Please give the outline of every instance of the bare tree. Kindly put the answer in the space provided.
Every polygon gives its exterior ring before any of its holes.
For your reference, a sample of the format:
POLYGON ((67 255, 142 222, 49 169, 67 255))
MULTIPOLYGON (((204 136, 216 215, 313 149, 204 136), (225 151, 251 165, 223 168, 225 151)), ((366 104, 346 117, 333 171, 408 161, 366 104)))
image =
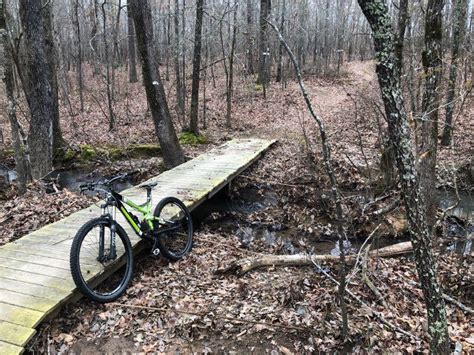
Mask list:
POLYGON ((404 107, 404 101, 400 86, 395 49, 395 38, 385 0, 357 0, 372 29, 377 62, 376 68, 387 120, 389 136, 395 147, 396 159, 401 183, 403 200, 409 225, 409 231, 414 249, 416 267, 421 284, 428 315, 428 331, 430 338, 431 351, 435 353, 444 354, 449 352, 449 343, 448 330, 445 307, 441 289, 436 274, 436 266, 432 251, 431 234, 426 219, 426 209, 425 200, 420 188, 420 177, 417 171, 413 149, 407 117, 404 107))
POLYGON ((52 67, 47 60, 48 56, 46 45, 45 17, 50 15, 43 13, 51 10, 50 6, 43 6, 42 1, 30 0, 20 0, 19 5, 20 18, 23 30, 24 50, 22 57, 22 67, 17 69, 23 72, 23 87, 31 115, 30 131, 28 135, 31 158, 31 170, 33 178, 38 179, 44 176, 52 170, 53 166, 53 121, 55 113, 55 101, 54 88, 52 67))
POLYGON ((81 28, 79 18, 79 0, 75 0, 73 5, 74 7, 73 16, 73 20, 76 30, 76 41, 77 55, 76 59, 77 67, 76 69, 77 73, 77 82, 80 100, 81 113, 84 111, 83 86, 82 52, 81 33, 81 28))
POLYGON ((133 19, 131 15, 130 9, 129 0, 127 0, 128 7, 127 8, 127 17, 128 23, 127 21, 128 35, 128 42, 129 76, 129 83, 136 83, 138 80, 137 76, 136 61, 136 53, 135 36, 135 32, 133 23, 133 19))
POLYGON ((177 111, 179 116, 181 120, 184 120, 185 110, 185 106, 184 79, 184 73, 181 73, 182 69, 180 59, 182 56, 180 52, 181 47, 180 45, 181 41, 180 37, 179 8, 179 0, 175 0, 174 24, 175 42, 175 55, 174 59, 175 63, 175 75, 176 87, 177 107, 177 111))
POLYGON ((154 36, 150 8, 147 0, 130 0, 129 4, 134 21, 137 37, 137 44, 142 66, 142 73, 147 99, 151 112, 154 123, 157 136, 163 153, 164 163, 167 168, 172 168, 184 162, 184 156, 174 129, 169 111, 165 93, 162 83, 158 66, 154 57, 156 52, 154 45, 154 36))
POLYGON ((15 159, 19 193, 22 194, 26 192, 26 186, 31 180, 31 172, 29 160, 29 149, 26 135, 17 118, 16 111, 16 100, 14 92, 14 63, 12 53, 13 48, 10 44, 9 36, 6 30, 6 3, 1 0, 0 7, 0 41, 3 46, 2 53, 4 54, 3 63, 0 63, 0 68, 3 68, 3 78, 7 100, 6 112, 10 122, 11 130, 12 142, 15 154, 15 159))
POLYGON ((452 31, 453 35, 453 39, 451 51, 451 63, 449 73, 449 78, 446 99, 446 112, 445 121, 441 143, 444 146, 449 146, 451 143, 451 139, 453 128, 453 114, 455 106, 456 85, 458 74, 458 69, 462 61, 460 61, 460 51, 462 43, 463 43, 466 30, 467 10, 468 4, 467 0, 456 0, 455 5, 453 27, 452 31))
POLYGON ((400 76, 403 70, 403 55, 405 35, 407 23, 409 17, 408 8, 408 0, 400 0, 399 6, 398 23, 398 32, 396 42, 396 53, 399 70, 400 76))
POLYGON ((192 89, 191 103, 190 118, 190 129, 195 135, 199 135, 198 121, 199 99, 200 68, 201 64, 202 33, 203 11, 203 0, 196 0, 196 19, 195 32, 194 45, 193 66, 192 89))
POLYGON ((109 121, 109 130, 113 129, 115 125, 115 116, 113 108, 112 90, 111 86, 112 84, 111 79, 109 53, 108 35, 107 28, 108 28, 107 21, 107 17, 106 10, 107 0, 104 0, 101 6, 102 11, 103 23, 103 36, 104 50, 104 54, 106 65, 106 78, 105 76, 106 83, 107 101, 108 105, 109 121))
POLYGON ((440 97, 439 93, 442 74, 442 21, 444 0, 429 0, 426 11, 425 20, 425 49, 422 55, 422 62, 424 70, 425 82, 422 104, 421 133, 421 145, 419 148, 419 164, 420 180, 422 192, 425 198, 427 212, 426 216, 429 227, 434 224, 435 214, 434 196, 431 191, 436 181, 436 167, 438 135, 438 113, 440 102, 440 97))
POLYGON ((260 4, 259 45, 259 69, 258 74, 257 83, 266 86, 269 80, 268 68, 269 56, 270 56, 269 49, 270 51, 269 45, 270 45, 268 37, 267 29, 268 25, 267 21, 271 20, 270 19, 271 9, 271 0, 261 0, 260 4))

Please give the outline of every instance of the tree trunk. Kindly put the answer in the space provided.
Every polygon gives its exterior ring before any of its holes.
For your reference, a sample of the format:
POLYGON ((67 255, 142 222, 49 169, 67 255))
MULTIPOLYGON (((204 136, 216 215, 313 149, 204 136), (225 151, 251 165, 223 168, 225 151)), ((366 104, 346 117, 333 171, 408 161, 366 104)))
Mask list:
POLYGON ((440 286, 436 274, 436 267, 431 247, 431 235, 426 220, 426 211, 424 197, 420 190, 419 177, 416 170, 410 131, 405 110, 403 97, 400 86, 400 80, 398 75, 394 43, 394 35, 385 0, 357 0, 373 31, 373 38, 377 61, 376 69, 387 118, 389 135, 395 146, 397 163, 402 189, 402 195, 409 224, 409 233, 412 241, 418 275, 420 280, 428 315, 428 330, 432 353, 449 353, 449 340, 445 306, 440 286))
POLYGON ((453 40, 451 52, 451 63, 450 67, 446 103, 446 110, 445 123, 442 136, 441 145, 448 146, 451 144, 451 139, 453 127, 453 114, 455 106, 456 85, 458 70, 458 68, 462 63, 459 57, 460 52, 460 48, 463 43, 466 29, 467 13, 467 7, 468 3, 467 0, 456 0, 456 2, 453 26, 453 40))
POLYGON ((79 92, 80 102, 80 108, 82 113, 84 110, 83 87, 83 81, 82 58, 82 50, 81 35, 79 17, 79 0, 75 0, 74 7, 74 25, 76 29, 76 41, 77 55, 76 60, 77 66, 76 71, 77 69, 77 83, 79 92))
POLYGON ((255 74, 253 60, 253 42, 252 35, 253 31, 252 29, 253 23, 252 24, 253 17, 253 11, 252 0, 246 0, 246 17, 247 25, 246 42, 247 72, 248 74, 253 75, 255 74))
POLYGON ((16 115, 16 101, 14 93, 14 64, 11 51, 12 50, 8 44, 8 35, 6 32, 5 2, 0 2, 0 39, 4 54, 3 63, 0 63, 0 68, 4 69, 3 78, 7 100, 7 113, 10 123, 11 129, 12 143, 15 154, 15 160, 17 176, 18 188, 19 193, 22 194, 26 192, 26 186, 31 180, 31 172, 29 162, 29 152, 27 139, 20 125, 16 115))
POLYGON ((89 42, 92 54, 93 68, 93 75, 95 76, 100 74, 99 59, 100 57, 97 51, 97 44, 98 42, 97 37, 98 17, 97 0, 91 0, 91 6, 94 6, 90 13, 90 20, 92 24, 92 28, 91 29, 89 42))
POLYGON ((179 118, 183 123, 185 113, 183 89, 183 81, 181 73, 180 54, 180 38, 179 15, 179 0, 175 0, 174 26, 175 36, 175 65, 176 87, 177 109, 179 118))
POLYGON ((184 156, 173 125, 169 111, 165 93, 162 83, 158 66, 155 57, 156 52, 153 31, 153 25, 149 5, 147 0, 130 0, 130 7, 134 21, 136 31, 138 52, 141 60, 142 68, 142 73, 148 104, 150 108, 155 127, 156 134, 163 153, 164 163, 167 169, 172 168, 184 162, 184 156))
POLYGON ((129 83, 135 83, 138 81, 136 65, 136 53, 135 36, 135 32, 133 23, 133 19, 131 15, 129 2, 130 0, 126 3, 128 4, 127 10, 128 28, 128 48, 129 70, 129 83))
POLYGON ((52 66, 47 62, 48 54, 45 29, 45 19, 50 15, 44 12, 50 11, 51 6, 43 6, 42 1, 32 0, 20 0, 19 5, 19 12, 23 30, 24 50, 22 57, 22 67, 19 71, 23 69, 24 80, 23 84, 25 95, 31 114, 30 130, 28 135, 31 158, 31 170, 33 179, 39 179, 51 171, 53 167, 53 122, 55 114, 55 98, 53 78, 52 66))
POLYGON ((236 19, 238 7, 237 1, 234 5, 235 7, 233 16, 232 31, 232 35, 230 51, 229 58, 229 73, 227 87, 226 112, 226 126, 230 129, 232 122, 232 100, 233 96, 234 66, 234 60, 235 48, 237 29, 237 21, 236 19))
POLYGON ((110 65, 109 55, 109 51, 107 27, 107 17, 105 9, 106 3, 107 5, 107 0, 104 0, 102 4, 103 26, 104 53, 106 65, 106 87, 107 97, 109 116, 109 130, 113 129, 115 125, 115 117, 113 109, 113 103, 111 86, 110 65))
POLYGON ((399 75, 401 75, 403 68, 403 55, 404 45, 405 33, 407 25, 407 21, 409 16, 408 13, 408 0, 400 0, 398 18, 398 33, 395 47, 398 69, 399 67, 399 75))
POLYGON ((201 62, 202 34, 203 8, 203 0, 196 0, 196 16, 195 33, 194 46, 193 63, 192 86, 191 106, 190 115, 190 129, 195 135, 199 135, 198 121, 199 99, 200 70, 201 62))
POLYGON ((268 68, 269 56, 269 43, 267 29, 268 25, 267 21, 271 20, 270 19, 271 7, 271 0, 261 0, 260 5, 260 25, 259 36, 259 69, 258 73, 257 84, 260 84, 264 86, 269 82, 268 68))
POLYGON ((422 61, 425 77, 425 85, 422 103, 421 142, 419 150, 419 164, 421 191, 425 199, 426 207, 426 216, 429 228, 433 227, 435 220, 435 206, 434 195, 431 191, 436 184, 436 166, 438 138, 438 110, 440 103, 440 97, 439 93, 442 74, 442 13, 444 0, 429 0, 426 11, 425 22, 425 49, 422 55, 422 61))
MULTIPOLYGON (((283 57, 283 46, 280 42, 278 49, 278 60, 277 67, 276 82, 281 82, 282 78, 283 57)), ((286 12, 286 0, 283 0, 282 3, 281 17, 280 24, 280 28, 279 28, 282 33, 284 33, 285 14, 286 12)))

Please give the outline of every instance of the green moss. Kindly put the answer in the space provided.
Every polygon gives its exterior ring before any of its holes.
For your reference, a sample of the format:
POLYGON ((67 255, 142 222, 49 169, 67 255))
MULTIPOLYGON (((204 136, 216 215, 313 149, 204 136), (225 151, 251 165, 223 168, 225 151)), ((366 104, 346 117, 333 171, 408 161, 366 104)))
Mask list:
POLYGON ((263 90, 263 85, 261 84, 255 84, 254 89, 255 91, 259 91, 258 92, 263 90))
POLYGON ((193 145, 204 144, 208 143, 208 138, 203 135, 196 135, 191 132, 190 132, 184 131, 186 132, 182 132, 179 136, 179 142, 182 144, 188 144, 193 145))
POLYGON ((13 149, 2 149, 4 150, 0 150, 0 158, 4 159, 9 158, 10 158, 14 157, 14 153, 15 154, 13 149))
POLYGON ((128 146, 125 150, 125 154, 130 157, 135 158, 140 158, 153 157, 161 154, 161 149, 159 145, 157 144, 135 144, 137 145, 132 145, 128 146))
POLYGON ((80 158, 85 161, 88 161, 96 158, 98 154, 97 155, 97 150, 91 146, 87 144, 80 146, 80 158))

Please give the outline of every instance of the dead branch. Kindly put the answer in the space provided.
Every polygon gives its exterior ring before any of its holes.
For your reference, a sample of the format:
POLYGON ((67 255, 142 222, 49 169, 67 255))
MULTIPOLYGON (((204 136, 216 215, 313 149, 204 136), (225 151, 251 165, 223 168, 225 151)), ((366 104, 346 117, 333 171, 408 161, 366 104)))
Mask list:
MULTIPOLYGON (((237 260, 226 266, 219 268, 214 273, 218 275, 233 274, 239 276, 241 276, 250 271, 260 267, 289 266, 304 266, 313 265, 313 260, 322 261, 335 261, 339 260, 339 256, 327 255, 315 255, 311 256, 306 254, 297 254, 293 255, 267 255, 256 257, 246 258, 237 260)), ((411 242, 405 242, 370 251, 369 256, 387 257, 403 255, 412 251, 412 247, 411 242)), ((355 260, 355 256, 347 256, 346 260, 352 262, 355 260)))

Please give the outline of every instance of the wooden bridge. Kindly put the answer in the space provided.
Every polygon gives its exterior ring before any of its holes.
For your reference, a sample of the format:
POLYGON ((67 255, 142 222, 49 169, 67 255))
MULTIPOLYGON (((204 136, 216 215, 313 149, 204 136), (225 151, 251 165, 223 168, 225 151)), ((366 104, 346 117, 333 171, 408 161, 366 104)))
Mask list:
MULTIPOLYGON (((69 261, 69 252, 73 237, 81 225, 100 214, 100 207, 93 205, 57 222, 46 226, 0 248, 0 354, 17 354, 22 353, 26 344, 36 332, 35 328, 47 317, 55 314, 64 304, 80 297, 70 276, 69 261)), ((147 181, 159 183, 153 194, 154 203, 167 196, 177 196, 192 210, 215 194, 254 162, 272 145, 273 141, 254 139, 235 139, 177 167, 147 181)), ((121 193, 136 202, 142 203, 146 202, 146 191, 135 186, 121 193)), ((138 249, 141 243, 124 220, 119 220, 131 238, 134 248, 138 249)))

